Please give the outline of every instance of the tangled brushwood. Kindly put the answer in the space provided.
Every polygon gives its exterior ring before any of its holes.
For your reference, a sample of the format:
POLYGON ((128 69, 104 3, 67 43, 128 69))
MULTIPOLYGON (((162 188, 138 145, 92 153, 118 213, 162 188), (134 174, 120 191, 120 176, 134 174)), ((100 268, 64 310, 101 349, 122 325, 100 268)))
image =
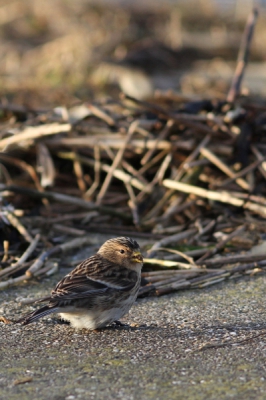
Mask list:
POLYGON ((247 24, 236 70, 228 96, 223 99, 199 99, 184 97, 173 92, 159 93, 148 101, 140 101, 125 95, 120 98, 80 104, 70 108, 58 107, 54 109, 29 109, 9 103, 0 104, 1 114, 0 160, 1 166, 1 224, 0 237, 1 251, 0 288, 5 288, 16 283, 46 276, 56 272, 63 259, 62 254, 68 251, 75 252, 77 247, 96 246, 95 233, 103 233, 112 236, 131 236, 138 240, 145 256, 142 286, 139 295, 161 295, 175 290, 202 287, 245 274, 251 275, 263 271, 266 265, 265 250, 257 246, 263 240, 266 230, 266 142, 265 129, 266 125, 265 100, 238 96, 256 17, 254 10, 247 24))

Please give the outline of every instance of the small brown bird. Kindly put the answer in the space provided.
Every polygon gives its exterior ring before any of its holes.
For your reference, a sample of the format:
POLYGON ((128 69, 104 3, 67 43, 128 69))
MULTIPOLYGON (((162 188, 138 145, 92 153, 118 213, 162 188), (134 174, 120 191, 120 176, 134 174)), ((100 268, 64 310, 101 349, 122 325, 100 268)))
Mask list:
POLYGON ((25 325, 35 321, 42 317, 52 313, 59 313, 62 319, 69 321, 73 327, 78 328, 96 329, 104 327, 113 322, 118 320, 128 312, 135 300, 139 291, 141 276, 141 269, 143 264, 143 260, 138 243, 133 239, 126 237, 120 237, 108 240, 100 247, 96 254, 85 260, 59 282, 49 297, 43 298, 37 302, 50 301, 47 305, 29 314, 17 321, 25 325))

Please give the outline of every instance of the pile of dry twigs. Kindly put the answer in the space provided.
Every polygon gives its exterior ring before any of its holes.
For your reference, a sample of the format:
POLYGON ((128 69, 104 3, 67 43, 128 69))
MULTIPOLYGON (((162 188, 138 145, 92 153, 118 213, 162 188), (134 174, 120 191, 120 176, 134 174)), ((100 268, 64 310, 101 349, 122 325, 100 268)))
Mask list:
POLYGON ((0 289, 23 281, 52 274, 59 266, 52 261, 61 254, 92 243, 95 232, 109 233, 114 236, 127 235, 140 240, 146 253, 143 285, 139 295, 155 294, 160 295, 179 289, 203 287, 230 278, 262 271, 266 264, 265 255, 248 251, 262 240, 266 230, 266 139, 265 135, 266 109, 265 101, 256 101, 238 96, 245 67, 253 29, 257 15, 255 10, 247 25, 236 71, 229 94, 226 99, 191 99, 172 93, 159 93, 149 103, 124 96, 119 100, 110 99, 92 103, 80 104, 68 109, 61 107, 51 110, 30 109, 12 104, 1 104, 0 134, 1 192, 1 249, 0 289))

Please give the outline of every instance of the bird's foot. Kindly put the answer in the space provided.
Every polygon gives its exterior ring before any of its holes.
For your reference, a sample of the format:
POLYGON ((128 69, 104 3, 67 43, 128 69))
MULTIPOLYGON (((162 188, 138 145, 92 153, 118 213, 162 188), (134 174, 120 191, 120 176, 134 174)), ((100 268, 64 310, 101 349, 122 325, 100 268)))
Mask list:
POLYGON ((62 325, 60 324, 66 325, 70 325, 70 321, 65 320, 60 318, 52 318, 50 319, 54 322, 53 323, 59 324, 62 325))
POLYGON ((121 322, 118 320, 117 320, 113 322, 115 325, 115 326, 120 327, 129 327, 129 325, 127 324, 125 324, 121 322))

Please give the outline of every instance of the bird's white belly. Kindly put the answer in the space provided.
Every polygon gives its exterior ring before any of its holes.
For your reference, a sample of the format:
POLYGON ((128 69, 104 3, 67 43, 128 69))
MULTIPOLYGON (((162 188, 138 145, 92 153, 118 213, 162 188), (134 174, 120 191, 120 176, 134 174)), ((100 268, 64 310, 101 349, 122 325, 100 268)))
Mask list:
POLYGON ((115 321, 118 320, 129 311, 135 298, 130 297, 125 301, 117 307, 110 308, 105 310, 101 309, 101 310, 97 309, 87 310, 84 308, 76 308, 70 309, 70 308, 63 313, 59 313, 62 319, 69 321, 74 328, 80 329, 84 328, 92 330, 98 328, 102 328, 115 321))

